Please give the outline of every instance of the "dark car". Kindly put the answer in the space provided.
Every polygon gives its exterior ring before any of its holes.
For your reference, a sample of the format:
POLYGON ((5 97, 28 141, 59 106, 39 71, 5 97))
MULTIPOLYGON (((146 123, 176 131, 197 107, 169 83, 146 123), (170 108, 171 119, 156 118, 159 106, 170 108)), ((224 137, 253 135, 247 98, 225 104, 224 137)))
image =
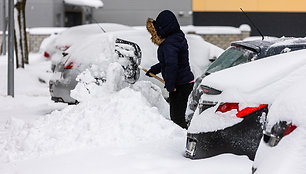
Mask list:
MULTIPOLYGON (((193 159, 205 158, 224 153, 231 153, 239 155, 246 155, 253 161, 261 136, 262 138, 262 120, 268 112, 268 107, 270 103, 259 103, 258 105, 246 106, 240 108, 243 102, 239 100, 238 96, 233 95, 232 102, 224 101, 219 97, 224 93, 224 89, 220 90, 221 80, 218 87, 211 85, 207 85, 204 83, 206 75, 213 74, 218 71, 227 69, 227 73, 233 68, 226 69, 240 64, 270 57, 279 54, 304 49, 306 48, 306 39, 302 38, 283 38, 270 41, 259 40, 253 41, 242 41, 232 43, 230 48, 225 51, 216 61, 209 66, 206 72, 202 77, 204 80, 198 86, 191 97, 193 100, 193 106, 188 108, 194 111, 191 115, 195 114, 199 115, 203 112, 209 109, 213 110, 210 115, 216 114, 216 112, 225 113, 236 110, 238 113, 234 116, 239 118, 241 121, 225 127, 219 130, 208 131, 199 129, 197 132, 187 130, 186 157, 193 159)), ((257 78, 260 80, 267 80, 265 76, 257 78)), ((261 71, 260 67, 254 70, 254 73, 261 71)), ((237 72, 240 74, 244 74, 246 70, 237 72)), ((233 82, 232 86, 240 85, 233 82)), ((195 122, 193 118, 190 123, 195 122)), ((238 77, 232 77, 233 79, 238 77)), ((242 80, 240 83, 244 83, 242 80)))
POLYGON ((224 51, 207 69, 201 76, 196 79, 194 87, 189 98, 187 109, 186 119, 189 123, 198 105, 198 102, 202 94, 202 90, 199 87, 199 85, 205 76, 218 71, 235 66, 240 64, 249 62, 257 60, 274 55, 297 50, 304 49, 306 48, 305 43, 305 39, 299 38, 283 38, 275 39, 273 38, 268 41, 262 40, 238 41, 231 43, 231 46, 224 51))

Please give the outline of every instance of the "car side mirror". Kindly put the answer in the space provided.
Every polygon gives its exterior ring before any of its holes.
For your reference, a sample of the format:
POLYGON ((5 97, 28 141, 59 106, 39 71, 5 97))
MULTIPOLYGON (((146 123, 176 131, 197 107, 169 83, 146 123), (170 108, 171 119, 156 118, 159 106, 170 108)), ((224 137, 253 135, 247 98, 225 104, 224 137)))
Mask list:
POLYGON ((64 57, 68 55, 68 53, 63 52, 62 55, 64 57))

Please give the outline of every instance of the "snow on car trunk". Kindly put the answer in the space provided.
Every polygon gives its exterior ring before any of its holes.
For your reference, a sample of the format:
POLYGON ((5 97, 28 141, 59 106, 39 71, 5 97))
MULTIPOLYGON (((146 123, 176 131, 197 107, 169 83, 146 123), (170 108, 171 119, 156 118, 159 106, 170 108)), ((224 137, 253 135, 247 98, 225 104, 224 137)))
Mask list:
POLYGON ((273 174, 280 174, 291 173, 300 174, 305 173, 306 167, 306 119, 305 115, 306 105, 306 99, 303 94, 306 87, 306 80, 302 79, 301 81, 294 84, 280 95, 276 98, 271 107, 267 119, 267 127, 271 127, 275 124, 280 121, 287 121, 287 122, 297 126, 297 127, 292 133, 288 135, 283 137, 279 143, 274 147, 268 146, 262 139, 255 158, 253 167, 257 168, 256 174, 268 173, 273 174))
POLYGON ((109 64, 110 63, 116 61, 118 58, 115 53, 115 39, 112 34, 106 33, 96 35, 87 37, 82 40, 82 44, 76 44, 67 50, 66 53, 68 53, 68 60, 63 59, 62 61, 66 61, 66 64, 69 64, 70 60, 74 62, 74 66, 87 66, 88 64, 92 64, 99 65, 99 68, 106 70, 109 64))

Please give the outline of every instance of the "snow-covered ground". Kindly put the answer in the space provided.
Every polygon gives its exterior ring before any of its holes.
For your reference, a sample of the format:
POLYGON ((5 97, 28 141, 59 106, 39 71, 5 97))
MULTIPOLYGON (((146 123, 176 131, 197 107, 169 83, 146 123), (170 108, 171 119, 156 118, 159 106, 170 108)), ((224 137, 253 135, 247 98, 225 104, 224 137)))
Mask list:
MULTIPOLYGON (((111 90, 109 82, 99 87, 93 84, 79 84, 72 94, 82 102, 78 105, 68 105, 51 102, 48 90, 48 83, 42 83, 50 78, 50 62, 44 61, 38 54, 31 54, 30 59, 30 64, 24 69, 15 70, 15 98, 7 97, 7 57, 0 56, 0 174, 52 174, 117 173, 155 173, 183 173, 236 174, 251 173, 252 162, 245 156, 237 156, 230 154, 225 154, 208 159, 192 160, 183 157, 186 135, 186 131, 177 126, 168 119, 168 106, 162 96, 159 87, 147 81, 140 81, 133 85, 119 90, 111 90), (91 94, 85 93, 90 88, 91 94)), ((85 74, 83 78, 89 76, 85 74)))

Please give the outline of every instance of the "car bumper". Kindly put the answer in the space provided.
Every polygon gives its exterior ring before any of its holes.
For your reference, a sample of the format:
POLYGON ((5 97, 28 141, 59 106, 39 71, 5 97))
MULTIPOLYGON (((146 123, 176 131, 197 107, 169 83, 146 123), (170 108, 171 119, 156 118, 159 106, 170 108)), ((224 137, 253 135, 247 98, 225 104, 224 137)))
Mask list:
POLYGON ((213 132, 187 133, 186 147, 185 151, 185 155, 187 158, 196 159, 206 158, 214 156, 225 153, 232 153, 238 155, 248 155, 249 159, 254 160, 255 154, 261 139, 263 133, 262 125, 260 122, 260 118, 263 113, 267 113, 268 109, 267 108, 263 108, 259 110, 244 117, 243 121, 233 126, 220 130, 213 132))
POLYGON ((51 96, 51 100, 53 100, 55 102, 61 102, 71 104, 77 104, 78 102, 78 101, 70 96, 70 94, 71 88, 70 88, 63 84, 55 81, 50 80, 52 81, 49 81, 49 91, 51 96))

